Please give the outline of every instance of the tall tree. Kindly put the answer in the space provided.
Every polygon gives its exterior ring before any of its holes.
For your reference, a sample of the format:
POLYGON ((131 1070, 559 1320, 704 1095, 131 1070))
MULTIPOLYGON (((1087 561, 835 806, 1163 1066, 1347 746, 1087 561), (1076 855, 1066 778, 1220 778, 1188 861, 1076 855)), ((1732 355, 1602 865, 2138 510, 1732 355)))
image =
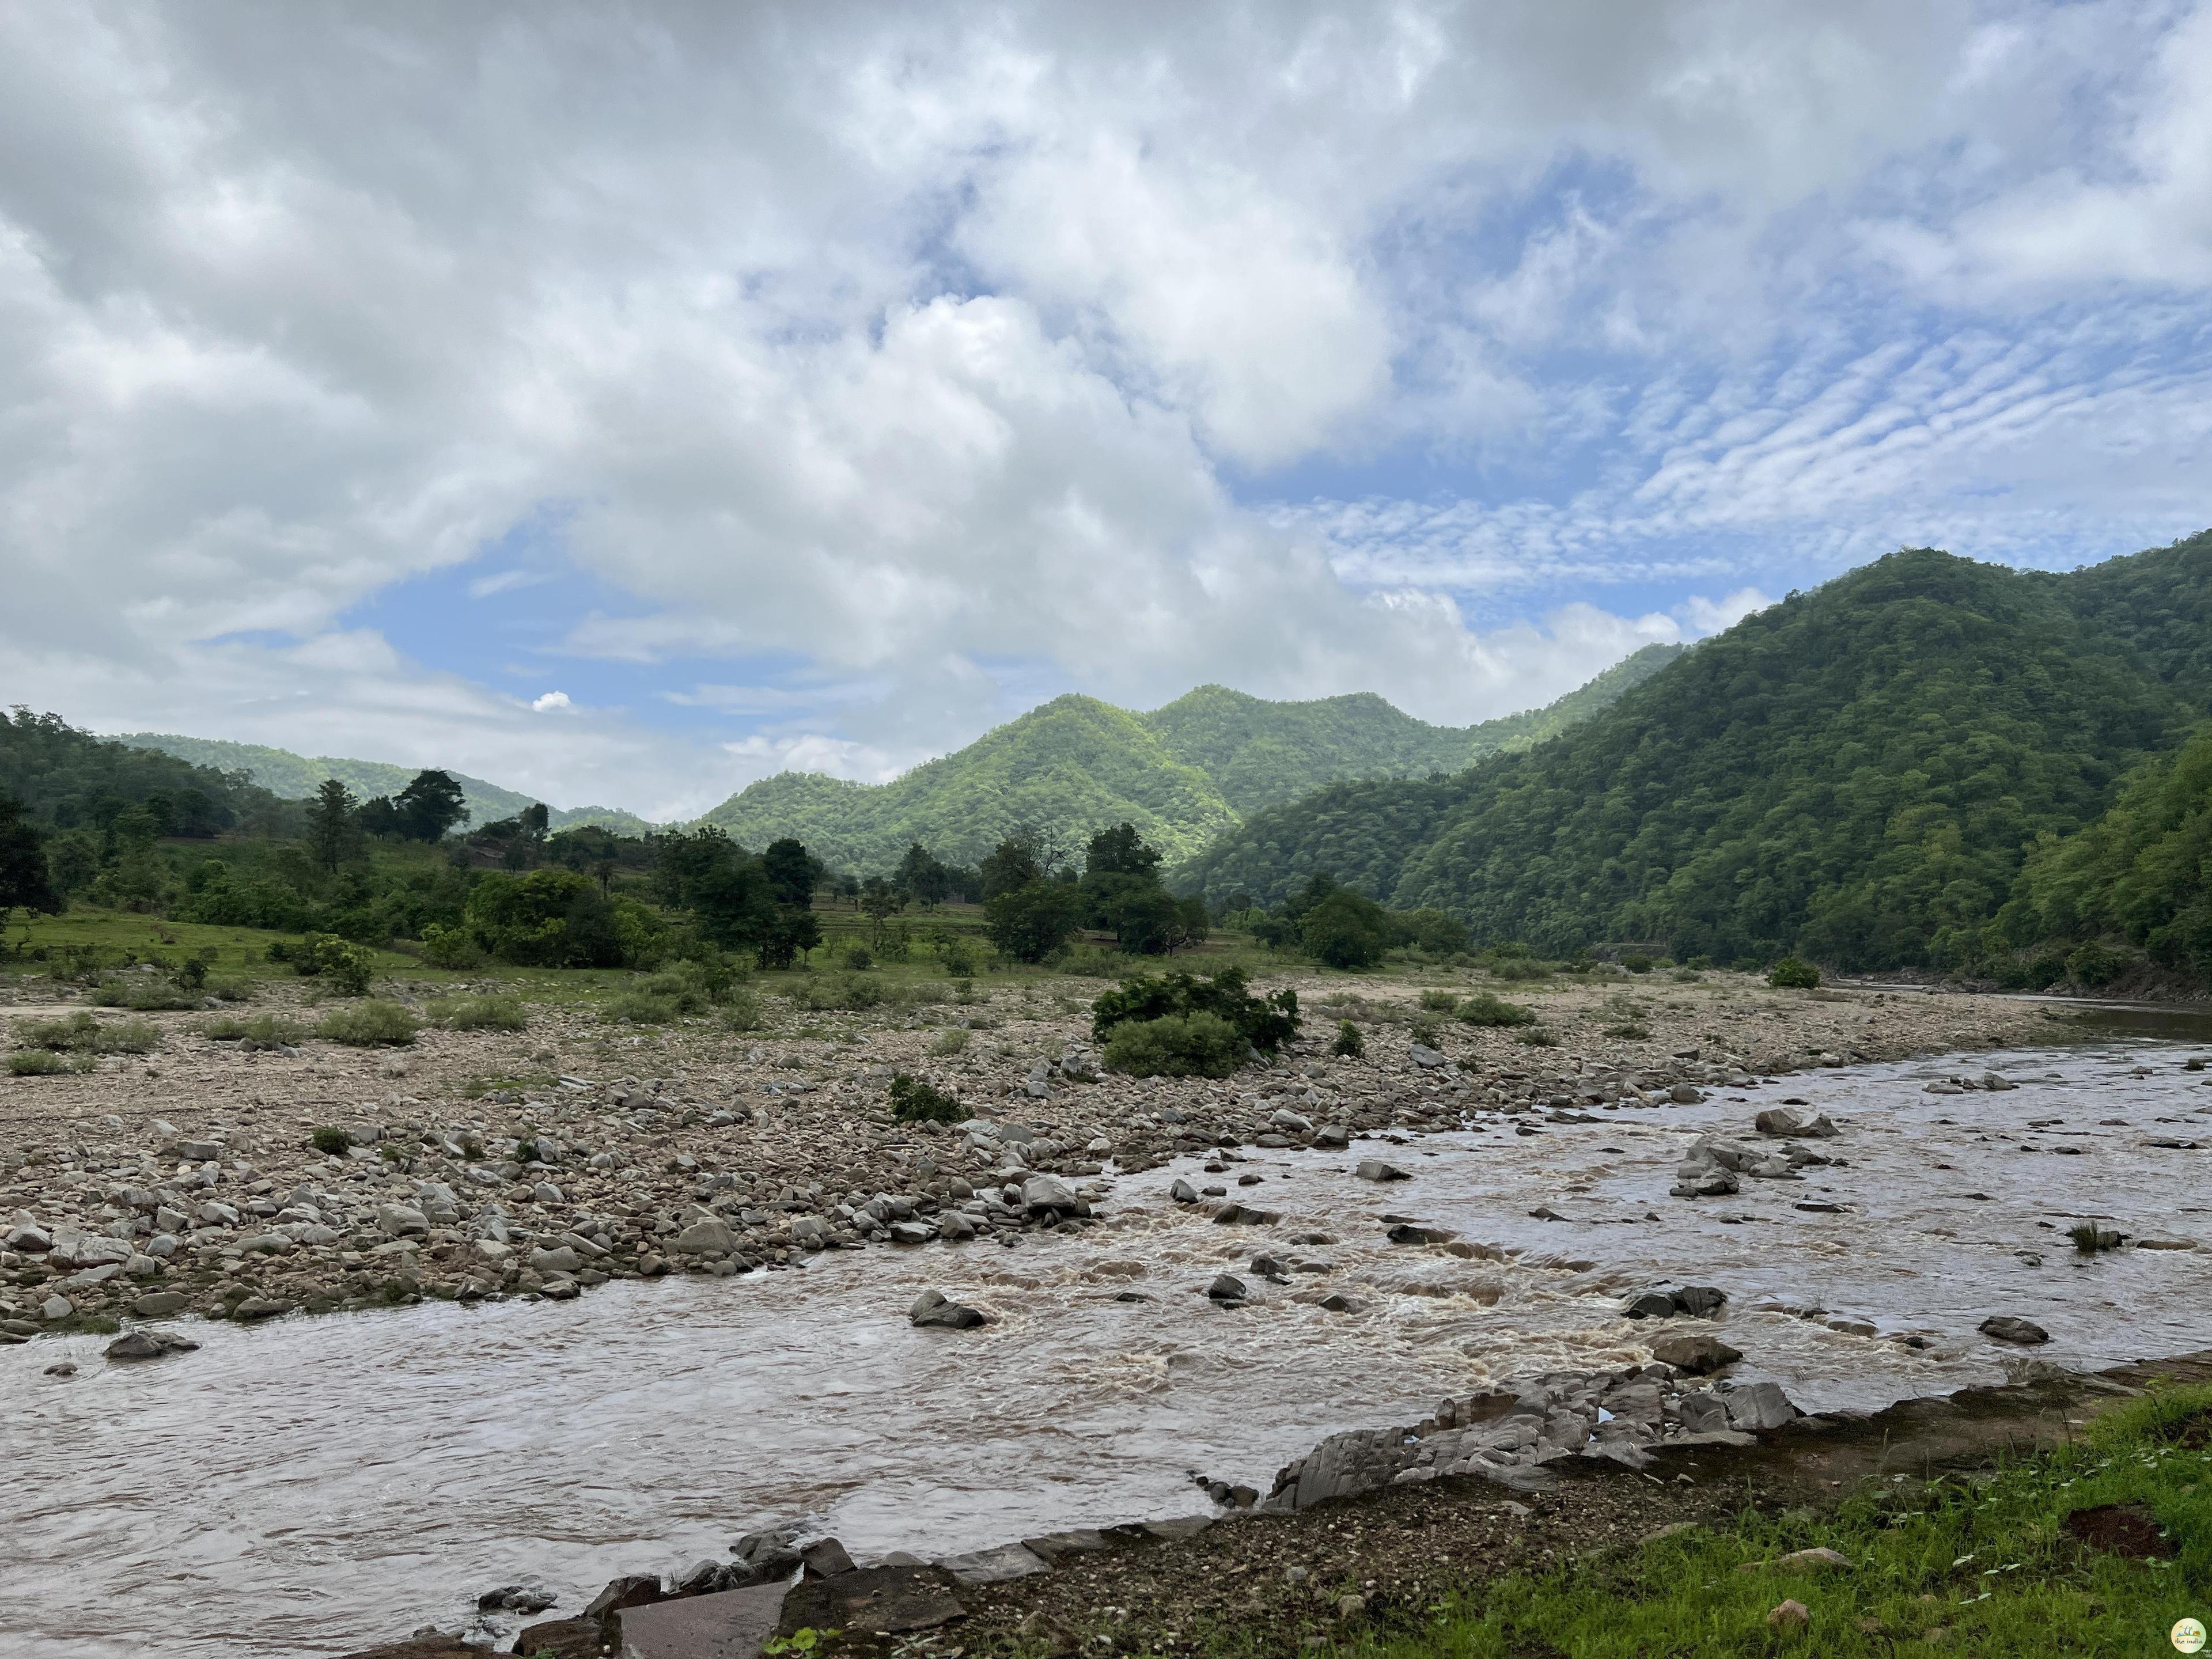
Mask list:
POLYGON ((419 772, 393 800, 409 838, 432 843, 441 840, 453 827, 466 822, 470 815, 460 785, 443 770, 426 769, 419 772))
POLYGON ((10 910, 18 908, 52 914, 63 908, 63 902, 52 883, 40 830, 25 814, 21 805, 11 798, 0 794, 0 923, 4 923, 10 910))
POLYGON ((317 863, 327 871, 335 872, 356 843, 360 831, 356 799, 344 783, 334 778, 324 781, 307 807, 308 845, 317 863))

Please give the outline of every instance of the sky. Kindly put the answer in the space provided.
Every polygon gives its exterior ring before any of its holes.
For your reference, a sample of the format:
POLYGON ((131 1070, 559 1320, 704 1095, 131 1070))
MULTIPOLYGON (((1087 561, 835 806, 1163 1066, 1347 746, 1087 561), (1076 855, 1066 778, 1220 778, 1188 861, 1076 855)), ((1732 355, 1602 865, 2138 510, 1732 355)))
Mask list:
POLYGON ((1552 701, 1644 642, 1694 639, 1904 544, 2056 569, 2162 544, 2212 523, 2212 4, 1868 0, 1841 7, 1627 0, 1076 6, 459 3, 0 7, 0 696, 103 732, 156 730, 466 771, 547 799, 684 817, 786 768, 878 781, 1067 690, 1151 708, 1207 682, 1281 699, 1374 690, 1425 720, 1460 724, 1552 701))

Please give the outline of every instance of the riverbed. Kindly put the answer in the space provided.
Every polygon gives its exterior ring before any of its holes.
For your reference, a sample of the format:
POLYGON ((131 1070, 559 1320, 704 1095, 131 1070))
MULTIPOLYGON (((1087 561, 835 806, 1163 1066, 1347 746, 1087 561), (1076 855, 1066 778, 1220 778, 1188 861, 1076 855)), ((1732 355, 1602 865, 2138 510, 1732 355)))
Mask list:
POLYGON ((867 1559, 902 1548, 931 1557, 1073 1524, 1206 1512, 1194 1474, 1267 1488, 1275 1468, 1336 1430, 1419 1419, 1435 1401, 1531 1373, 1641 1360, 1657 1328, 1620 1316, 1621 1294, 1649 1285, 1713 1284, 1729 1296, 1717 1330, 1746 1355, 1735 1375, 1776 1379, 1806 1409, 1857 1410, 2001 1378, 2024 1358, 2081 1368, 2202 1346, 2212 1285, 2212 1073, 2185 1069, 2203 1046, 2117 1037, 2096 1043, 1814 1073, 1685 1105, 1479 1117, 1457 1133, 1358 1141, 1351 1152, 1255 1151, 1210 1174, 1194 1158, 1114 1182, 1103 1223, 1078 1237, 823 1254, 793 1270, 609 1285, 576 1302, 416 1307, 252 1327, 186 1323, 201 1351, 137 1367, 105 1364, 89 1336, 0 1349, 0 1441, 9 1472, 11 1547, 0 1567, 13 1654, 81 1656, 332 1654, 429 1622, 464 1623, 477 1591, 528 1574, 550 1582, 573 1610, 616 1572, 678 1569, 761 1524, 801 1520, 867 1559), (1832 1116, 1842 1133, 1808 1146, 1840 1162, 1711 1200, 1667 1196, 1680 1152, 1699 1133, 1752 1139, 1752 1113, 1790 1097, 1832 1116), (906 1306, 931 1286, 983 1308, 994 1323, 964 1333, 913 1330, 906 1306), (1178 1176, 1280 1216, 1273 1225, 1222 1225, 1168 1195, 1178 1176), (2033 1318, 2051 1338, 2033 1351, 1994 1345, 1975 1329, 1991 1313, 2033 1318), (1449 1232, 1474 1254, 1388 1243, 1386 1215, 1449 1232), (2087 1218, 2130 1236, 2130 1249, 2082 1257, 2065 1230, 2087 1218), (2018 1087, 1930 1094, 1928 1085, 1995 1071, 2018 1087), (1224 1270, 1252 1291, 1244 1306, 1218 1307, 1203 1291, 1224 1270), (1410 1178, 1379 1184, 1354 1177, 1359 1158, 1386 1158, 1410 1178), (1251 1270, 1262 1252, 1282 1263, 1280 1283, 1251 1270))

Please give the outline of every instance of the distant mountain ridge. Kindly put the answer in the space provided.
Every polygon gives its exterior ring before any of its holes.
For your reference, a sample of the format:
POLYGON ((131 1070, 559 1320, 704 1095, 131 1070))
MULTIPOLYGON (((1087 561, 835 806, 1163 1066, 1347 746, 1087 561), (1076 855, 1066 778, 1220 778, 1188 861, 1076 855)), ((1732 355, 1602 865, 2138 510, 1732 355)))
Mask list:
MULTIPOLYGON (((324 781, 336 777, 362 799, 396 794, 423 768, 326 756, 309 757, 266 745, 157 733, 125 733, 117 740, 132 746, 157 750, 195 764, 228 772, 245 771, 255 784, 281 799, 301 799, 311 797, 324 781)), ((538 798, 445 768, 462 787, 472 828, 512 817, 535 803, 538 798)), ((571 809, 548 809, 552 830, 595 823, 624 834, 642 835, 654 826, 621 809, 588 806, 571 809)))
MULTIPOLYGON (((2112 807, 2123 775, 2177 747, 2212 708, 2212 532, 2175 544, 2069 573, 2020 572, 1926 549, 1903 550, 1746 618, 1542 748, 1493 757, 1446 780, 1346 781, 1261 811, 1172 872, 1171 885, 1222 902, 1241 892, 1269 903, 1322 872, 1398 908, 1437 907, 1462 917, 1484 941, 1518 939, 1556 953, 1607 938, 1665 940, 1678 955, 1761 961, 1794 949, 1845 968, 1972 967, 2001 945, 2070 930, 2062 904, 2034 925, 1997 924, 2031 851, 2081 830, 2112 807)), ((2197 890, 2172 883, 2177 913, 2197 890)))
POLYGON ((1346 778, 1405 777, 1462 770, 1490 754, 1525 748, 1575 726, 1681 655, 1685 647, 1650 645, 1548 707, 1462 728, 1430 726, 1370 693, 1295 702, 1273 702, 1216 685, 1203 686, 1151 713, 1125 710, 1088 696, 1068 694, 1030 711, 967 746, 878 786, 787 772, 755 782, 704 816, 749 847, 793 836, 835 866, 867 872, 890 869, 915 841, 951 862, 975 862, 1018 823, 1035 824, 1077 845, 1097 829, 1127 820, 1172 860, 1190 858, 1254 813, 1346 778))

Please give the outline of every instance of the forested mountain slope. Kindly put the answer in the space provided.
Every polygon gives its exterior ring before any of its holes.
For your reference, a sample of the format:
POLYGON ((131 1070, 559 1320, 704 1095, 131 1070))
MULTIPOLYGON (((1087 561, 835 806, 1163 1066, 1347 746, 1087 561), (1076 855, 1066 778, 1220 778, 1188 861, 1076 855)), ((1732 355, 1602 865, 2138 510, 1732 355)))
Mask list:
POLYGON ((2191 712, 2207 650, 2191 619, 2201 616, 2212 543, 2200 539, 2063 577, 1984 566, 1929 550, 1904 551, 1759 613, 1684 656, 1588 722, 1530 751, 1493 758, 1444 783, 1343 785, 1263 813, 1176 872, 1176 885, 1223 901, 1239 889, 1269 902, 1322 869, 1400 908, 1440 907, 1467 919, 1479 939, 1521 939, 1556 951, 1607 939, 1663 939, 1679 954, 1758 958, 1798 947, 1847 967, 1953 963, 1975 952, 2039 835, 2069 833, 2106 810, 2121 773, 2177 740, 2191 712))
POLYGON ((834 866, 863 871, 890 869, 915 841, 951 863, 975 862, 1018 823, 1034 824, 1077 847, 1094 831, 1126 820, 1170 858, 1188 857, 1253 811, 1345 776, 1416 775, 1460 770, 1483 756, 1532 742, 1585 718, 1680 655, 1682 647, 1650 646, 1548 708, 1462 728, 1431 726, 1367 694, 1297 702, 1272 702, 1218 686, 1201 687, 1153 713, 1129 712, 1083 696, 1062 696, 885 785, 872 786, 789 773, 759 781, 706 816, 747 847, 793 836, 834 866))
POLYGON ((233 771, 206 766, 75 729, 57 715, 17 708, 11 717, 0 717, 0 793, 22 805, 34 821, 61 828, 105 828, 120 811, 151 805, 153 834, 211 835, 248 821, 273 823, 283 811, 275 796, 233 771))
MULTIPOLYGON (((142 749, 158 750, 204 767, 246 773, 254 783, 284 799, 306 799, 327 779, 337 778, 362 799, 392 795, 405 788, 420 768, 332 757, 305 757, 291 751, 258 744, 155 733, 131 733, 118 740, 142 749)), ((473 825, 480 826, 512 817, 534 803, 536 798, 453 770, 447 774, 461 785, 473 825)), ((611 808, 552 809, 549 826, 556 830, 583 823, 602 824, 624 834, 641 834, 652 826, 631 813, 611 808)))

